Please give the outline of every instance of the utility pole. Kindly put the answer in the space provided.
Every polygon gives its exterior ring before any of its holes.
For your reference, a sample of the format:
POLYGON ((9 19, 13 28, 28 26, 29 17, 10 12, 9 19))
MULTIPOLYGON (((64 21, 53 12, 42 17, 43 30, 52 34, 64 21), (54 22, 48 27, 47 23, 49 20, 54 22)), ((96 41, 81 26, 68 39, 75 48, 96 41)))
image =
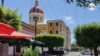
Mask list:
POLYGON ((4 0, 2 0, 2 4, 1 2, 2 6, 4 6, 4 0))

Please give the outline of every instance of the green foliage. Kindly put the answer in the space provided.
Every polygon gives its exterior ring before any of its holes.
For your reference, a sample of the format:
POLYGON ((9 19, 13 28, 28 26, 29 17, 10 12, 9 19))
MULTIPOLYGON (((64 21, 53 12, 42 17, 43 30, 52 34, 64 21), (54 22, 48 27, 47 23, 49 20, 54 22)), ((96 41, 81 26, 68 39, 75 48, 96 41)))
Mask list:
MULTIPOLYGON (((0 22, 2 22, 9 25, 13 26, 13 27, 17 29, 15 30, 21 30, 22 26, 21 25, 21 15, 18 14, 16 9, 15 11, 13 10, 8 8, 8 9, 4 7, 0 6, 0 22)), ((0 39, 0 42, 3 43, 9 43, 9 45, 11 45, 15 44, 14 40, 12 39, 0 39)))
POLYGON ((66 0, 67 3, 76 2, 77 6, 82 7, 87 7, 89 3, 94 3, 96 5, 100 4, 100 0, 66 0))
POLYGON ((31 49, 26 47, 25 49, 24 47, 25 52, 24 50, 23 56, 39 56, 39 50, 38 49, 32 50, 31 49))
POLYGON ((72 43, 74 44, 71 44, 71 47, 79 47, 76 43, 72 43))
POLYGON ((8 9, 4 7, 0 6, 0 22, 3 22, 12 26, 18 30, 21 30, 21 15, 18 14, 16 9, 15 11, 8 8, 8 9))
POLYGON ((79 51, 81 49, 78 47, 73 47, 72 46, 71 51, 79 51))
POLYGON ((80 48, 76 43, 72 43, 74 44, 71 44, 71 51, 79 51, 80 49, 80 48))
POLYGON ((41 42, 45 43, 45 47, 58 47, 63 46, 64 41, 64 37, 59 35, 46 34, 42 35, 38 35, 36 38, 36 40, 41 42))
POLYGON ((76 27, 74 33, 75 33, 75 37, 76 41, 79 46, 88 47, 100 46, 100 23, 91 23, 89 24, 85 24, 80 26, 80 25, 76 27))
POLYGON ((66 2, 70 4, 70 3, 74 1, 72 0, 66 0, 66 2))
POLYGON ((97 49, 100 45, 100 23, 89 23, 91 24, 86 24, 76 27, 75 31, 74 34, 75 32, 75 37, 76 41, 79 46, 93 48, 94 50, 94 55, 97 56, 98 56, 98 52, 97 49))

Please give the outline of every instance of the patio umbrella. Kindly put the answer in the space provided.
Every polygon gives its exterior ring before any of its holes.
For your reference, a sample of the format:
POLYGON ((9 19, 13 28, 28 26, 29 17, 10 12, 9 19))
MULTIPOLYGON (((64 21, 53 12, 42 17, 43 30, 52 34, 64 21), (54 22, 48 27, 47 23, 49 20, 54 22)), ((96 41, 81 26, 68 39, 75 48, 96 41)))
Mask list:
POLYGON ((16 31, 16 29, 11 26, 4 23, 0 22, 0 36, 4 36, 6 38, 30 38, 34 37, 34 36, 23 33, 16 31))
POLYGON ((0 22, 0 34, 10 34, 16 29, 11 26, 4 23, 0 22))
POLYGON ((26 39, 31 42, 32 45, 40 46, 44 46, 45 44, 45 43, 38 41, 31 39, 26 39))
MULTIPOLYGON (((5 24, 1 22, 0 23, 0 38, 9 38, 14 39, 14 43, 15 43, 15 39, 20 38, 32 38, 33 36, 19 32, 16 31, 16 29, 9 25, 5 24)), ((15 44, 14 46, 14 56, 15 56, 15 44)))
POLYGON ((5 34, 0 34, 0 37, 9 37, 11 35, 5 34))
MULTIPOLYGON (((16 43, 15 39, 26 39, 27 38, 32 39, 33 36, 23 33, 15 31, 14 30, 11 34, 11 35, 14 39, 14 42, 16 45, 15 41, 16 43)), ((14 56, 15 56, 15 44, 14 46, 14 56)), ((20 41, 20 43, 21 43, 21 42, 20 41)), ((24 41, 24 43, 25 43, 25 42, 24 41)))
POLYGON ((11 36, 15 37, 15 39, 26 38, 30 38, 34 37, 34 36, 23 33, 15 31, 14 30, 11 34, 11 36))
POLYGON ((1 29, 0 31, 0 38, 4 38, 11 39, 26 39, 27 38, 32 39, 33 36, 34 38, 34 36, 23 33, 15 31, 13 31, 10 35, 8 34, 2 33, 1 35, 1 29))

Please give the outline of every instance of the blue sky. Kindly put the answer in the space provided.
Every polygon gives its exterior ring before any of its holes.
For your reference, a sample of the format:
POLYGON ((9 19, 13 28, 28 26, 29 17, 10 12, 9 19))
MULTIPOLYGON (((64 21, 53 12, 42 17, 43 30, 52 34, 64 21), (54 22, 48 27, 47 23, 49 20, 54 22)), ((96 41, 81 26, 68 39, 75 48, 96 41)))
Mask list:
MULTIPOLYGON (((99 5, 94 8, 96 9, 92 11, 86 8, 84 8, 76 7, 75 3, 69 4, 66 3, 65 0, 39 0, 39 5, 42 9, 44 11, 44 15, 45 19, 44 17, 45 20, 54 19, 60 19, 64 20, 64 21, 66 24, 67 25, 70 27, 71 31, 71 35, 72 41, 70 42, 74 42, 74 36, 73 31, 75 27, 79 24, 82 24, 94 22, 100 22, 100 6, 99 5)), ((4 6, 8 8, 14 9, 12 10, 18 9, 18 11, 22 16, 22 21, 26 22, 27 24, 29 20, 29 13, 30 9, 34 6, 34 1, 36 0, 5 0, 4 6)), ((1 5, 1 0, 0 3, 1 5)))

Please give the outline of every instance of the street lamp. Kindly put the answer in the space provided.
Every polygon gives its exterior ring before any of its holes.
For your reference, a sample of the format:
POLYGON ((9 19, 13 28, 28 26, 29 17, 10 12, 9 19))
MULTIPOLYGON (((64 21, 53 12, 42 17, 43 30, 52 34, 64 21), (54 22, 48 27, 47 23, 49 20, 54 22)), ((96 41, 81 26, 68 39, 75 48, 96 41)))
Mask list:
MULTIPOLYGON (((44 43, 36 41, 34 41, 32 45, 32 50, 34 50, 36 46, 37 45, 43 46, 42 47, 42 53, 43 51, 43 47, 44 43)), ((33 19, 35 23, 34 27, 35 25, 35 39, 36 37, 37 27, 37 23, 39 18, 37 17, 33 17, 33 19)))
POLYGON ((36 39, 36 35, 37 25, 38 17, 33 17, 33 19, 35 23, 35 37, 36 39))
MULTIPOLYGON (((37 28, 37 25, 38 17, 33 17, 33 19, 35 23, 35 37, 36 39, 36 34, 37 30, 36 32, 37 28)), ((32 45, 32 50, 34 50, 35 46, 36 45, 32 45)))

